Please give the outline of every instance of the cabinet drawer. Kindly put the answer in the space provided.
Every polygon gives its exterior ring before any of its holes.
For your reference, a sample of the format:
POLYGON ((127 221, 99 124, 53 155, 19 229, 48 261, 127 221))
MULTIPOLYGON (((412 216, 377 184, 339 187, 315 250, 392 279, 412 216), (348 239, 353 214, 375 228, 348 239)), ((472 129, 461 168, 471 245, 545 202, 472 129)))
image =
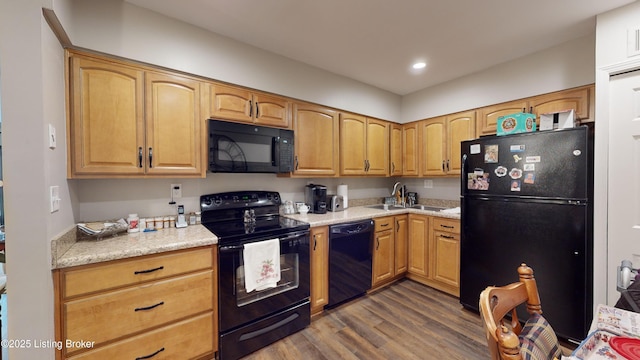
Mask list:
POLYGON ((65 319, 63 339, 92 341, 98 344, 139 332, 140 331, 213 309, 213 270, 197 273, 141 285, 137 287, 120 290, 68 302, 63 306, 63 319, 65 319))
POLYGON ((106 264, 92 265, 63 272, 63 297, 68 298, 78 295, 113 289, 117 287, 135 284, 204 269, 212 268, 213 257, 210 247, 162 255, 158 255, 137 259, 132 259, 106 264))
POLYGON ((434 231, 441 231, 460 234, 460 221, 455 219, 451 219, 435 217, 434 216, 432 224, 434 231))
POLYGON ((380 218, 375 218, 374 220, 375 228, 375 232, 383 231, 388 230, 392 230, 394 229, 393 224, 393 217, 382 217, 380 218))
POLYGON ((215 341, 213 331, 213 313, 209 312, 200 316, 183 321, 134 337, 69 358, 75 360, 132 359, 152 358, 157 359, 189 359, 198 358, 204 355, 213 354, 213 342, 215 341), (151 357, 152 353, 157 355, 151 357))

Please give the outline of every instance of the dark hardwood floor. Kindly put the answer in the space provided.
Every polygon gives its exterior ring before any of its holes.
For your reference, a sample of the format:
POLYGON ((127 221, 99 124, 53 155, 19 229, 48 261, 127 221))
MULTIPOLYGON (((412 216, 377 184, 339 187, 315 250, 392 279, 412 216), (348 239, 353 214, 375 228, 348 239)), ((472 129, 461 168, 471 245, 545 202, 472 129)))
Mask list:
POLYGON ((401 280, 381 290, 334 309, 325 311, 322 315, 313 319, 309 327, 301 331, 243 358, 256 360, 269 359, 315 360, 320 359, 417 359, 490 359, 479 315, 463 309, 456 298, 410 280, 401 280))

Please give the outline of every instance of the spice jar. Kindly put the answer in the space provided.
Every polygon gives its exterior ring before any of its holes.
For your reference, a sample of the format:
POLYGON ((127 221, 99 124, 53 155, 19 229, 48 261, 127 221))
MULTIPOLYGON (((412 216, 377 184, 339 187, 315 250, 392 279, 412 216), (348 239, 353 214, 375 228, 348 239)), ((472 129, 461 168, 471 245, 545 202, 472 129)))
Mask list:
POLYGON ((164 229, 163 228, 164 226, 163 217, 161 216, 157 217, 155 217, 155 226, 156 230, 164 229))
POLYGON ((195 223, 197 224, 201 224, 201 213, 200 211, 196 211, 195 214, 195 223))
POLYGON ((196 216, 194 212, 191 212, 189 218, 189 225, 195 225, 196 223, 196 216))
POLYGON ((155 222, 154 218, 151 217, 146 219, 146 229, 151 230, 155 229, 155 222))
POLYGON ((131 233, 139 232, 140 228, 139 227, 139 218, 137 214, 129 214, 128 217, 127 221, 129 225, 127 230, 130 234, 131 233))

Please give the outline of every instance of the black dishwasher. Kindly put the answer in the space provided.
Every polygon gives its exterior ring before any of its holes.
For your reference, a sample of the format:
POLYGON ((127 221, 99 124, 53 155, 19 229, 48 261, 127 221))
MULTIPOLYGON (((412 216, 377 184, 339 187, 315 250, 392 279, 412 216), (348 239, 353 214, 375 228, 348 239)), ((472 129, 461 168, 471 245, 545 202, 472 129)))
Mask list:
POLYGON ((333 307, 359 296, 363 295, 371 288, 372 278, 372 259, 374 224, 372 219, 329 226, 329 292, 328 307, 333 307))

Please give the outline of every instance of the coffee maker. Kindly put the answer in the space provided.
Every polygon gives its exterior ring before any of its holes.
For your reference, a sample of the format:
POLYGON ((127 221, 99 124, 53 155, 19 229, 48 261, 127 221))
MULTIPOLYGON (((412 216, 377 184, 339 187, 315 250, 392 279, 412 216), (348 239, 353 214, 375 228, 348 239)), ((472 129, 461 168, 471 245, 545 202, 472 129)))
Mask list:
POLYGON ((314 184, 308 184, 305 189, 305 202, 310 208, 310 213, 323 214, 327 212, 327 190, 326 186, 322 185, 314 184))

